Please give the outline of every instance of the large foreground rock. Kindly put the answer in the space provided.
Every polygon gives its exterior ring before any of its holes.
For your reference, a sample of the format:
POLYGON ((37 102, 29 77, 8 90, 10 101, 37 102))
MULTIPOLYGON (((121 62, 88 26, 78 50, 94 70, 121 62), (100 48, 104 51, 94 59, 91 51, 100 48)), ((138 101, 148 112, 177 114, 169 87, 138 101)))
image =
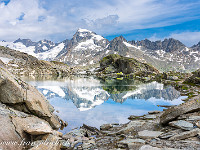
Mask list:
POLYGON ((198 135, 196 134, 200 134, 200 129, 196 128, 197 129, 194 129, 190 131, 184 132, 180 134, 174 136, 168 139, 171 140, 180 140, 189 138, 198 135))
POLYGON ((200 111, 200 95, 197 95, 199 96, 194 97, 189 101, 177 106, 173 107, 172 107, 168 109, 161 115, 160 119, 160 123, 162 124, 166 124, 171 121, 176 119, 178 117, 183 114, 191 112, 200 111))
POLYGON ((7 115, 0 115, 0 140, 1 144, 0 145, 0 149, 4 150, 8 149, 13 150, 21 150, 22 148, 22 147, 18 145, 21 141, 22 140, 20 136, 19 136, 15 130, 15 126, 13 125, 9 116, 7 115))
POLYGON ((11 106, 16 109, 23 112, 29 113, 44 119, 48 121, 53 128, 58 128, 61 126, 58 117, 54 115, 53 114, 54 109, 53 108, 42 94, 40 92, 39 93, 35 87, 29 85, 18 78, 17 78, 7 71, 7 69, 2 66, 0 66, 0 78, 2 82, 1 81, 0 90, 0 102, 1 102, 10 106, 11 106))

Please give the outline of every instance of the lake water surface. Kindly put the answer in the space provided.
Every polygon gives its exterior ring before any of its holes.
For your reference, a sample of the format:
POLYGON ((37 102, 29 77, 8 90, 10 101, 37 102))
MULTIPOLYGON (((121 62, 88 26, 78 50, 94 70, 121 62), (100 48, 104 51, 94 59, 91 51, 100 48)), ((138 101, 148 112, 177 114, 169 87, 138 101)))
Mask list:
POLYGON ((181 94, 171 86, 165 86, 162 84, 157 82, 145 83, 140 82, 140 81, 124 79, 123 80, 111 79, 104 80, 91 77, 72 77, 70 78, 61 79, 53 80, 33 80, 25 78, 23 79, 37 88, 49 101, 54 107, 57 112, 55 112, 61 119, 68 122, 68 126, 62 131, 64 133, 69 132, 71 129, 82 126, 83 123, 92 126, 99 128, 100 125, 107 123, 125 123, 129 121, 127 118, 131 115, 144 115, 150 111, 157 110, 163 110, 163 108, 156 105, 177 105, 183 103, 182 99, 187 98, 179 95, 181 94))

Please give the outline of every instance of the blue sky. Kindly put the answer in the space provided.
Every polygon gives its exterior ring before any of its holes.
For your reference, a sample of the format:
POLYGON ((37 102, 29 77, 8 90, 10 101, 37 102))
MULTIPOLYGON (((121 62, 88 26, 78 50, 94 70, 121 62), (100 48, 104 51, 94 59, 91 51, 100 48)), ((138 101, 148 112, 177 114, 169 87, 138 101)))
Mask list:
POLYGON ((42 39, 49 39, 58 42, 65 40, 66 38, 70 39, 78 28, 85 28, 93 31, 109 39, 110 40, 117 36, 122 35, 128 40, 141 40, 147 38, 151 40, 157 40, 171 37, 179 40, 188 46, 198 43, 200 40, 200 10, 199 12, 200 4, 200 0, 0 0, 0 40, 12 41, 18 38, 29 38, 35 41, 42 39))

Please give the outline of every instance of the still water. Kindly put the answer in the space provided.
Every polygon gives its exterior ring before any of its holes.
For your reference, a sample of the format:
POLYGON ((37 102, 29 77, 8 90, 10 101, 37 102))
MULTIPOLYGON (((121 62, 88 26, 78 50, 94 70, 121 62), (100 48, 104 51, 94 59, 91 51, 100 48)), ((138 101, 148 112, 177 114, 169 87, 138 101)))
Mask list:
POLYGON ((157 110, 163 110, 163 108, 156 105, 177 105, 183 103, 182 99, 187 98, 181 95, 177 90, 170 86, 165 86, 162 84, 157 82, 145 83, 135 80, 131 80, 125 79, 121 80, 113 79, 101 80, 103 79, 97 79, 93 77, 74 77, 70 78, 52 80, 48 80, 30 79, 24 78, 27 82, 36 87, 49 101, 54 107, 57 112, 55 112, 61 119, 68 122, 68 126, 61 132, 65 133, 68 132, 72 129, 82 126, 83 123, 92 126, 99 128, 100 125, 107 123, 125 123, 129 121, 127 118, 131 115, 144 115, 150 111, 157 110))

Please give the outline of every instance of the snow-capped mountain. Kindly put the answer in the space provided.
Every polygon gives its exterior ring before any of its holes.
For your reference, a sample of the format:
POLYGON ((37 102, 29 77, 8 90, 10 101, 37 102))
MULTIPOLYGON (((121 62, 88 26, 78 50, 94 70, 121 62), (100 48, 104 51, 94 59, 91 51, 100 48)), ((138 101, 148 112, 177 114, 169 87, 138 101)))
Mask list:
POLYGON ((57 56, 60 51, 64 49, 65 45, 68 42, 64 41, 60 43, 56 43, 56 44, 50 41, 46 40, 42 40, 37 42, 33 42, 29 39, 19 39, 13 42, 9 42, 1 41, 0 44, 1 46, 8 47, 15 50, 26 53, 35 57, 42 60, 52 60, 57 56))
POLYGON ((55 58, 58 60, 67 63, 67 64, 73 66, 78 65, 82 64, 81 65, 85 66, 89 64, 97 63, 100 59, 106 52, 106 47, 108 46, 109 42, 108 40, 97 34, 91 31, 84 29, 78 29, 78 30, 65 48, 65 52, 61 54, 60 54, 55 58))
POLYGON ((128 41, 122 36, 114 38, 112 41, 109 41, 103 37, 91 31, 84 29, 78 29, 71 40, 66 40, 60 43, 54 43, 50 41, 46 40, 42 40, 38 42, 33 42, 28 39, 19 39, 13 42, 6 42, 4 41, 0 42, 0 45, 4 46, 27 53, 36 57, 43 60, 54 60, 63 62, 71 66, 87 66, 93 64, 98 63, 100 59, 110 54, 118 54, 123 56, 130 57, 137 59, 142 62, 150 64, 158 69, 158 70, 163 71, 173 70, 180 71, 193 71, 199 69, 200 63, 200 43, 189 48, 179 41, 172 38, 154 42, 146 39, 139 41, 128 41))

